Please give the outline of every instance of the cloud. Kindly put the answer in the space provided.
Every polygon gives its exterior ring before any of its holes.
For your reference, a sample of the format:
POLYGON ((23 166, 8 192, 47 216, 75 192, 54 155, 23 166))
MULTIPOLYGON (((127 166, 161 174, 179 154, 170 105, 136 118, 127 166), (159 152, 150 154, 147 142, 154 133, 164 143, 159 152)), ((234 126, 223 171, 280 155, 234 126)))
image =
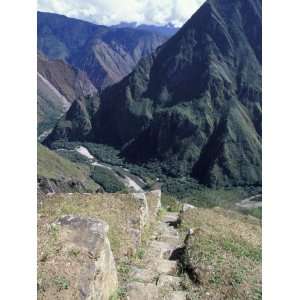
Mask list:
POLYGON ((111 25, 117 24, 121 22, 135 22, 147 24, 164 24, 171 23, 177 26, 180 26, 189 19, 192 14, 206 1, 204 0, 38 0, 38 9, 41 11, 53 12, 76 18, 87 20, 98 24, 111 25))

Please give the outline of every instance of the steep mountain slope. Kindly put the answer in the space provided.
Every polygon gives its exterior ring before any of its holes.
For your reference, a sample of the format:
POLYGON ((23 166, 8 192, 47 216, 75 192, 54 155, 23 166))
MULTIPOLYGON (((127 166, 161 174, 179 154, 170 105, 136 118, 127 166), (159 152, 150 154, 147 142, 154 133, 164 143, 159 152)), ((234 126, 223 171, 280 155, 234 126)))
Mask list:
POLYGON ((62 157, 38 143, 37 152, 37 158, 38 156, 37 166, 38 192, 41 194, 51 192, 49 193, 60 192, 94 192, 98 190, 102 190, 100 186, 90 178, 90 170, 88 166, 83 165, 74 163, 62 157))
MULTIPOLYGON (((128 160, 138 163, 158 162, 166 173, 173 176, 181 176, 192 175, 202 183, 214 186, 253 185, 261 185, 261 0, 208 0, 192 17, 177 34, 161 47, 150 57, 141 60, 135 71, 119 83, 105 90, 101 95, 101 104, 99 110, 88 121, 93 125, 83 132, 86 139, 95 142, 107 143, 122 149, 122 153, 128 160)), ((72 130, 66 135, 59 135, 64 131, 64 123, 60 121, 55 131, 47 140, 48 144, 57 139, 77 140, 77 135, 72 130)), ((77 120, 73 118, 70 122, 76 127, 77 120)), ((76 108, 74 104, 71 110, 76 108)))
POLYGON ((38 107, 38 134, 51 129, 62 115, 68 110, 71 104, 76 98, 84 96, 96 94, 97 90, 90 81, 85 73, 70 66, 61 60, 50 60, 48 59, 40 53, 38 53, 37 60, 37 85, 38 107))
POLYGON ((52 59, 62 59, 76 67, 86 72, 93 83, 98 88, 103 88, 117 82, 131 72, 141 57, 151 53, 167 39, 164 35, 146 30, 138 30, 131 28, 112 28, 101 26, 55 14, 45 13, 38 12, 38 49, 52 59))
POLYGON ((38 73, 44 78, 50 82, 71 104, 77 97, 92 95, 97 93, 97 89, 93 85, 89 79, 86 73, 75 68, 67 64, 61 60, 52 60, 48 59, 42 54, 38 53, 37 66, 38 73))
POLYGON ((49 81, 44 78, 39 74, 37 74, 37 106, 38 128, 38 135, 41 135, 43 132, 48 131, 52 128, 62 115, 67 111, 70 106, 70 104, 65 97, 58 92, 51 84, 49 81))

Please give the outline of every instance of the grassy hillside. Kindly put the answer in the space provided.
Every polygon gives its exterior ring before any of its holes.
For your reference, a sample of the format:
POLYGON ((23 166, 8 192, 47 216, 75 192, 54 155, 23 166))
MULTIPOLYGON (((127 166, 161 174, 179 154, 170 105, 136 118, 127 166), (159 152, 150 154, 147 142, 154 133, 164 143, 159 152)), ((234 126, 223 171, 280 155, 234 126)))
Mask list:
POLYGON ((184 235, 189 228, 193 228, 194 233, 187 238, 183 261, 183 269, 187 271, 194 284, 186 278, 186 287, 189 292, 190 299, 252 299, 261 299, 262 295, 261 288, 261 250, 262 245, 261 236, 261 225, 258 219, 220 208, 208 209, 190 209, 182 215, 181 231, 184 235))
POLYGON ((74 184, 79 183, 88 191, 96 191, 99 187, 90 177, 90 169, 87 165, 76 164, 60 156, 54 152, 48 149, 40 144, 38 144, 37 151, 38 162, 37 175, 39 179, 46 179, 50 181, 58 182, 63 183, 70 183, 70 185, 74 184))
POLYGON ((59 179, 72 179, 85 180, 89 175, 90 170, 87 166, 76 164, 69 161, 63 158, 54 152, 48 149, 39 143, 38 145, 37 151, 38 155, 38 175, 43 176, 48 178, 59 179))

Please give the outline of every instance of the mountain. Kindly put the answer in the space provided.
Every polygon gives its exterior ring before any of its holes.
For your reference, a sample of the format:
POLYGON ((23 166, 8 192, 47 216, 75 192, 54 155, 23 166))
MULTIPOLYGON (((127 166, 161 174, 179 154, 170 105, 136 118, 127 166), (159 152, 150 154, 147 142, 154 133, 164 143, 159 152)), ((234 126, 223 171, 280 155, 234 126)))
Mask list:
POLYGON ((102 26, 56 14, 48 13, 38 12, 38 49, 44 54, 51 59, 61 59, 79 69, 86 72, 91 81, 97 88, 102 89, 119 81, 131 72, 141 58, 150 54, 159 46, 167 40, 167 36, 147 30, 139 30, 132 28, 113 28, 102 26))
POLYGON ((122 150, 122 155, 131 162, 140 164, 155 163, 169 175, 179 177, 190 175, 197 179, 199 183, 211 186, 238 186, 261 185, 261 118, 262 112, 261 97, 262 93, 261 84, 261 0, 208 0, 174 36, 149 57, 143 58, 133 72, 120 82, 104 90, 100 95, 99 108, 95 113, 83 107, 90 105, 91 100, 75 101, 69 111, 46 141, 48 145, 57 140, 83 140, 112 145, 122 150))
POLYGON ((90 81, 85 73, 67 64, 61 60, 50 60, 40 53, 37 54, 37 81, 38 115, 38 134, 52 129, 55 124, 62 115, 70 108, 71 104, 76 98, 96 94, 97 90, 90 81))
POLYGON ((112 26, 110 27, 117 28, 133 28, 146 31, 153 32, 160 34, 169 38, 171 37, 180 29, 171 24, 168 24, 164 26, 155 25, 141 24, 139 25, 135 22, 129 22, 131 23, 125 22, 121 22, 120 24, 112 26))

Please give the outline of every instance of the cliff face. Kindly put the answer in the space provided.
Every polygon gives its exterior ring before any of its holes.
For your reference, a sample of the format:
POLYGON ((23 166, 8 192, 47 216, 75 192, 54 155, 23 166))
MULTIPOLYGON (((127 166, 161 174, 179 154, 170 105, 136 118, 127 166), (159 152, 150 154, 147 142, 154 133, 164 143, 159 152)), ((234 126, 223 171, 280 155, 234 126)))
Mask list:
MULTIPOLYGON (((107 89, 100 95, 101 103, 98 110, 91 118, 91 125, 86 136, 89 141, 105 143, 121 148, 123 154, 130 162, 145 163, 156 160, 168 174, 175 176, 192 175, 204 184, 221 186, 244 185, 261 185, 261 0, 209 0, 198 10, 179 32, 161 47, 150 57, 142 59, 134 71, 122 81, 107 89)), ((48 138, 48 143, 58 139, 77 140, 73 134, 59 136, 58 132, 64 128, 64 124, 59 123, 55 134, 48 138)))
POLYGON ((37 69, 38 73, 37 78, 38 117, 38 130, 39 134, 47 130, 51 130, 60 118, 70 107, 72 103, 76 98, 96 94, 97 90, 87 76, 85 72, 80 71, 61 60, 50 60, 40 53, 38 53, 37 60, 37 69))

